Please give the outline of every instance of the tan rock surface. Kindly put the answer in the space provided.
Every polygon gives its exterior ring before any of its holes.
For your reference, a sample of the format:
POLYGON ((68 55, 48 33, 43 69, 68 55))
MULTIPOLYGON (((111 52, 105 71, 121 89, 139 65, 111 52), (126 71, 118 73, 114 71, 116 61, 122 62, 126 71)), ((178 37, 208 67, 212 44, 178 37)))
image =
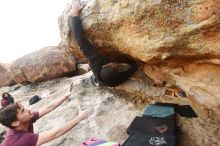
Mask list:
MULTIPOLYGON (((220 71, 220 13, 220 0, 201 0, 193 1, 183 0, 179 1, 161 0, 123 0, 119 1, 109 0, 82 0, 86 5, 82 11, 81 19, 86 35, 93 44, 104 54, 110 56, 116 52, 128 55, 145 63, 145 72, 156 81, 160 81, 166 79, 168 83, 183 89, 197 102, 208 107, 218 113, 220 106, 220 101, 219 86, 220 80, 217 76, 220 71)), ((73 54, 79 54, 80 52, 71 33, 71 27, 69 13, 71 6, 69 5, 59 19, 60 31, 63 43, 70 48, 73 54)))
POLYGON ((11 85, 13 85, 15 82, 11 79, 10 74, 10 64, 0 64, 0 87, 11 85))
MULTIPOLYGON (((184 0, 180 1, 158 0, 154 1, 130 0, 113 1, 113 0, 104 1, 104 0, 99 1, 95 0, 91 1, 85 0, 83 1, 86 5, 82 12, 83 25, 87 35, 94 45, 101 49, 103 53, 115 51, 130 55, 143 61, 147 62, 153 59, 157 59, 162 60, 171 57, 179 56, 188 57, 205 57, 212 57, 220 55, 220 32, 220 2, 216 0, 206 0, 190 1, 184 0)), ((60 32, 63 43, 70 47, 70 51, 77 51, 75 42, 71 34, 69 11, 70 11, 70 4, 59 18, 60 32)))
POLYGON ((11 76, 15 82, 20 83, 34 83, 51 79, 61 77, 67 75, 73 74, 75 72, 76 66, 76 62, 74 57, 70 54, 59 48, 55 47, 48 47, 32 53, 22 57, 14 61, 11 66, 11 76))
POLYGON ((202 106, 204 106, 208 109, 213 111, 216 115, 217 117, 215 118, 219 117, 220 113, 219 108, 220 110, 220 80, 219 76, 220 70, 219 65, 214 63, 214 60, 206 61, 202 60, 192 63, 183 62, 179 62, 179 64, 178 65, 176 61, 172 60, 172 61, 162 64, 158 65, 145 65, 144 70, 145 72, 153 78, 157 78, 158 76, 162 76, 163 79, 168 81, 174 85, 184 90, 188 93, 188 96, 191 96, 193 101, 198 103, 202 106), (160 73, 162 75, 157 75, 160 73))

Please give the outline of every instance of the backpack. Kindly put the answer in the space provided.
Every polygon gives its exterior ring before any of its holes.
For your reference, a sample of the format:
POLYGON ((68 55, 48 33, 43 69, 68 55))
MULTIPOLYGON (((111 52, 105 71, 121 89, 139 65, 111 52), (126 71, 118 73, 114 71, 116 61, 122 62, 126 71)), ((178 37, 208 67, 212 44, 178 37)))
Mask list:
POLYGON ((10 103, 14 103, 14 100, 12 96, 8 96, 8 98, 7 98, 10 103))
POLYGON ((41 98, 37 95, 35 95, 32 97, 31 98, 29 101, 29 105, 32 105, 41 100, 41 98))

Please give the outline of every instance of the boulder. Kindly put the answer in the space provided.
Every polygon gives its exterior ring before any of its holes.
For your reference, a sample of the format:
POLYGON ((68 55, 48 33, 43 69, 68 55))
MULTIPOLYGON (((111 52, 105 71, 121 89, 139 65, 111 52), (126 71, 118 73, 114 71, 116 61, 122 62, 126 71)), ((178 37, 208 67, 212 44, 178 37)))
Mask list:
POLYGON ((13 85, 15 82, 11 79, 10 74, 10 64, 0 64, 0 78, 1 76, 0 81, 0 87, 13 85))
POLYGON ((14 61, 11 66, 11 76, 13 80, 17 83, 34 83, 43 81, 48 80, 54 78, 58 78, 63 76, 67 76, 73 74, 74 74, 76 67, 76 62, 74 56, 73 56, 65 51, 57 47, 46 47, 30 54, 24 56, 14 61))
MULTIPOLYGON (((114 56, 114 54, 125 54, 145 63, 145 67, 144 72, 156 81, 160 81, 165 79, 174 86, 178 86, 185 90, 188 95, 192 96, 194 101, 215 110, 217 112, 220 106, 219 84, 220 80, 217 76, 220 71, 219 61, 220 63, 220 1, 216 0, 201 0, 193 1, 183 0, 179 1, 173 0, 109 0, 104 1, 92 0, 81 0, 85 5, 81 14, 82 23, 86 36, 95 47, 101 52, 109 57, 114 56)), ((71 21, 70 12, 71 6, 70 3, 59 18, 60 33, 62 39, 62 43, 66 45, 74 54, 80 54, 71 31, 71 21)))
MULTIPOLYGON (((195 2, 184 0, 181 1, 159 0, 154 1, 150 0, 145 1, 139 0, 123 0, 119 1, 115 0, 102 1, 92 0, 94 1, 85 0, 81 1, 86 4, 81 14, 82 23, 88 38, 94 45, 104 53, 117 52, 129 55, 142 61, 147 62, 154 60, 163 60, 167 58, 176 57, 206 58, 215 57, 220 54, 220 32, 219 34, 220 26, 220 2, 215 0, 199 0, 195 2)), ((72 52, 77 52, 78 50, 71 31, 71 18, 69 13, 72 6, 69 4, 66 9, 59 18, 60 34, 61 34, 62 42, 68 46, 72 52)))
POLYGON ((90 69, 89 64, 79 64, 78 63, 77 68, 75 75, 81 75, 87 73, 89 70, 90 72, 90 69))

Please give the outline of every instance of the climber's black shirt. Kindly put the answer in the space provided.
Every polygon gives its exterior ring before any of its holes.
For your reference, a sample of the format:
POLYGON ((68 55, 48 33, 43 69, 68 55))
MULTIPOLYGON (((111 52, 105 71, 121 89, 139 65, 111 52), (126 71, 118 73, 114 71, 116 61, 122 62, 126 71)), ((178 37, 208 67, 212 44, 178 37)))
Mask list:
POLYGON ((107 86, 116 86, 123 82, 129 78, 129 76, 133 74, 137 68, 136 62, 130 59, 127 59, 126 63, 130 65, 130 68, 126 71, 121 72, 119 71, 114 72, 114 76, 113 74, 108 77, 110 78, 105 79, 101 78, 100 72, 102 68, 102 66, 111 62, 110 60, 98 52, 96 48, 85 38, 83 33, 83 29, 81 25, 81 21, 79 17, 78 16, 74 16, 73 18, 72 16, 72 30, 76 40, 77 41, 81 51, 82 51, 85 56, 89 61, 89 64, 91 69, 95 76, 96 80, 107 86))

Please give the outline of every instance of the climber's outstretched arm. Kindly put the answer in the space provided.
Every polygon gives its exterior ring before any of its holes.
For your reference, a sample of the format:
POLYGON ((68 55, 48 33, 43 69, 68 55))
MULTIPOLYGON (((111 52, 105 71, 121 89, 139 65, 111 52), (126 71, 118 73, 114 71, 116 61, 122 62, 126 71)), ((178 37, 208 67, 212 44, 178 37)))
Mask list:
POLYGON ((82 8, 78 3, 74 2, 72 5, 72 13, 71 11, 72 19, 72 31, 79 46, 81 51, 82 51, 84 55, 89 61, 90 66, 93 72, 93 73, 97 73, 102 65, 107 64, 109 61, 106 57, 99 53, 95 47, 85 38, 83 29, 81 25, 81 21, 79 16, 82 8))

